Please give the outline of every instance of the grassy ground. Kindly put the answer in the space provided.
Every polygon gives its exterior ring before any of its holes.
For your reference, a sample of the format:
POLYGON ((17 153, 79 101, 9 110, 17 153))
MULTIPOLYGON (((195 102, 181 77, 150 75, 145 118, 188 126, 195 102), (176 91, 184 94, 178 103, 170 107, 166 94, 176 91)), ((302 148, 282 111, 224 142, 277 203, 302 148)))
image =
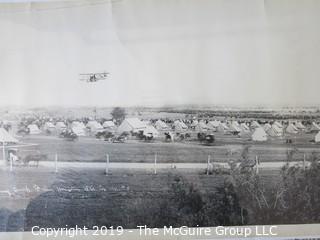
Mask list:
POLYGON ((3 231, 29 229, 34 225, 47 226, 47 227, 71 225, 81 225, 92 226, 98 224, 122 225, 128 227, 132 227, 130 218, 134 217, 131 212, 133 206, 139 207, 139 203, 143 200, 158 201, 163 198, 166 198, 170 187, 174 182, 177 176, 181 176, 189 182, 196 184, 201 191, 208 192, 215 191, 215 187, 222 184, 224 176, 209 176, 195 172, 186 174, 182 173, 177 173, 172 170, 164 172, 160 170, 157 175, 144 171, 113 171, 109 176, 105 176, 102 170, 94 170, 80 169, 76 171, 66 169, 57 174, 45 168, 21 168, 12 173, 4 170, 0 171, 0 179, 7 179, 1 186, 0 203, 0 230, 3 231), (11 192, 11 196, 5 193, 7 190, 11 192))
POLYGON ((157 152, 158 162, 169 163, 180 162, 193 163, 206 162, 209 154, 213 161, 225 162, 229 159, 239 159, 241 152, 245 144, 251 146, 249 154, 252 159, 257 155, 261 161, 281 161, 286 160, 288 149, 298 148, 300 152, 294 155, 294 160, 302 160, 305 153, 308 157, 312 152, 320 152, 319 145, 310 142, 311 134, 305 134, 303 135, 296 135, 295 144, 285 144, 283 139, 278 139, 270 140, 265 143, 255 143, 245 138, 223 135, 217 135, 217 142, 212 146, 206 146, 201 144, 197 141, 190 141, 170 143, 166 143, 162 141, 149 142, 136 141, 132 140, 125 143, 110 143, 92 138, 88 137, 84 137, 75 142, 66 141, 62 139, 52 136, 29 136, 20 140, 26 143, 35 143, 39 145, 35 147, 21 149, 21 151, 26 151, 38 149, 42 153, 47 155, 49 160, 53 160, 56 152, 59 156, 59 161, 90 161, 105 162, 107 152, 110 156, 110 160, 114 162, 153 162, 155 153, 157 152))
MULTIPOLYGON (((174 169, 159 170, 156 176, 149 171, 131 170, 113 170, 110 176, 105 176, 103 169, 80 169, 75 170, 65 169, 56 174, 49 168, 21 167, 16 169, 12 173, 4 169, 0 169, 0 230, 4 231, 30 229, 31 226, 36 225, 51 227, 77 224, 91 226, 98 224, 122 225, 131 228, 133 214, 132 207, 139 207, 143 200, 157 201, 167 197, 168 190, 178 175, 197 186, 202 192, 214 192, 216 187, 221 185, 225 177, 221 175, 205 175, 195 171, 177 173, 174 169)), ((256 144, 248 141, 248 139, 221 135, 214 146, 205 146, 193 141, 189 141, 182 143, 166 143, 159 141, 151 143, 132 141, 123 144, 109 143, 88 137, 82 138, 75 142, 69 142, 53 136, 28 136, 21 140, 26 143, 38 143, 37 147, 26 148, 20 151, 38 150, 43 154, 48 155, 48 160, 53 160, 56 152, 59 156, 59 161, 105 161, 105 154, 109 152, 111 161, 116 162, 153 162, 155 152, 158 157, 158 162, 206 162, 209 153, 213 161, 226 161, 230 158, 239 158, 241 150, 248 143, 252 145, 250 149, 250 157, 259 156, 262 161, 270 161, 285 160, 287 149, 293 147, 285 144, 283 140, 273 140, 266 143, 256 144), (234 153, 231 157, 228 153, 231 149, 234 153)), ((296 139, 296 145, 301 152, 294 157, 301 159, 304 152, 310 155, 313 151, 320 152, 319 146, 309 142, 310 136, 306 134, 296 139)), ((269 182, 275 180, 279 172, 275 171, 261 172, 269 182)))
MULTIPOLYGON (((190 172, 160 171, 155 175, 146 171, 114 170, 107 177, 102 170, 77 169, 77 171, 66 169, 56 174, 46 168, 21 168, 12 173, 2 170, 0 172, 0 179, 6 180, 1 184, 0 205, 0 231, 29 230, 32 226, 37 225, 44 227, 59 227, 79 225, 84 225, 88 227, 96 225, 121 225, 127 228, 134 228, 134 218, 144 202, 156 202, 167 197, 172 184, 180 177, 193 184, 204 194, 215 192, 216 188, 222 184, 227 175, 206 175, 197 171, 190 172), (5 194, 4 190, 9 190, 12 195, 5 194)), ((277 172, 261 172, 269 181, 277 176, 277 172)))

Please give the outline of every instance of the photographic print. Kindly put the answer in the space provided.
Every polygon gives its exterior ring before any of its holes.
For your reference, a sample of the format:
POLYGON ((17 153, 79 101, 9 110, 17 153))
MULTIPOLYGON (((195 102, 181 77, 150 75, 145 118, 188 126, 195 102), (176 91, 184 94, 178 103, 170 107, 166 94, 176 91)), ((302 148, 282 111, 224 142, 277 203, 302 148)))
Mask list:
MULTIPOLYGON (((160 234, 169 237, 186 236, 191 239, 204 239, 209 236, 240 238, 252 237, 267 238, 278 236, 278 225, 320 224, 320 97, 319 93, 320 55, 320 1, 232 0, 79 0, 75 1, 1 1, 0 7, 0 232, 29 232, 35 237, 77 237, 76 233, 84 235, 86 230, 98 236, 121 236, 131 228, 147 237, 160 234)), ((302 235, 306 238, 317 237, 309 231, 302 235)))

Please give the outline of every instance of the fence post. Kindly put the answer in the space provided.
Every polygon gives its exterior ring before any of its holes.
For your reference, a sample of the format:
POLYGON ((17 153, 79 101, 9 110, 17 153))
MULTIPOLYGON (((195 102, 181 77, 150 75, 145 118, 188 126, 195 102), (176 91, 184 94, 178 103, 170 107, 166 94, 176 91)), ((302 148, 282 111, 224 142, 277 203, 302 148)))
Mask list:
POLYGON ((306 155, 304 152, 303 163, 303 169, 305 172, 306 164, 306 155))
POLYGON ((256 174, 259 174, 259 164, 258 157, 257 154, 255 159, 256 167, 256 174))
POLYGON ((4 164, 7 164, 6 157, 5 148, 5 144, 3 141, 2 146, 2 152, 4 164))
POLYGON ((157 162, 157 153, 155 153, 154 160, 154 174, 157 174, 156 166, 157 162))
POLYGON ((210 161, 211 156, 209 155, 208 154, 207 167, 207 175, 209 175, 209 171, 210 161))
POLYGON ((106 154, 106 165, 105 174, 108 175, 109 171, 109 154, 106 154))
POLYGON ((58 155, 56 152, 55 157, 55 173, 58 173, 58 155))
POLYGON ((10 172, 14 171, 13 170, 13 159, 11 155, 10 157, 10 172))

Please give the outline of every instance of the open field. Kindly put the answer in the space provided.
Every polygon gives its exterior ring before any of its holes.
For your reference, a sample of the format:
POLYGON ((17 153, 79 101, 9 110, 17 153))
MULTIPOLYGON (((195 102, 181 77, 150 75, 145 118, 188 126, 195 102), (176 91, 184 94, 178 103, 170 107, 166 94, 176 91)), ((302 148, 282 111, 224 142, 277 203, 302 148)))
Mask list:
POLYGON ((53 136, 47 136, 35 135, 22 138, 21 141, 25 143, 34 143, 39 145, 37 147, 25 148, 29 150, 36 149, 48 156, 48 160, 53 161, 56 152, 60 161, 76 161, 99 162, 105 162, 107 152, 110 156, 110 162, 153 162, 156 153, 158 163, 206 163, 209 154, 211 157, 211 161, 220 162, 226 162, 230 159, 236 160, 240 158, 241 151, 245 145, 251 146, 249 152, 250 159, 258 156, 261 162, 276 161, 285 161, 287 158, 287 150, 296 148, 300 151, 293 156, 294 160, 302 160, 305 153, 308 158, 313 152, 320 153, 319 145, 311 142, 312 134, 296 135, 294 144, 285 144, 283 139, 277 139, 262 143, 255 143, 247 139, 229 135, 217 135, 216 143, 212 146, 201 145, 198 141, 191 141, 168 143, 160 141, 150 142, 146 142, 134 140, 127 141, 126 143, 111 143, 99 140, 92 137, 80 137, 78 141, 72 142, 53 136))
MULTIPOLYGON (((90 226, 99 224, 121 225, 128 228, 135 228, 130 223, 134 222, 136 208, 141 207, 141 201, 157 201, 168 197, 170 186, 176 181, 177 177, 181 177, 190 183, 194 183, 202 193, 214 193, 217 187, 222 185, 226 175, 208 175, 202 174, 198 171, 189 172, 185 174, 174 170, 166 171, 160 171, 155 175, 150 172, 135 170, 113 170, 110 175, 105 176, 103 170, 91 169, 63 170, 56 174, 50 168, 20 168, 12 172, 0 170, 0 179, 7 179, 1 184, 0 193, 0 231, 24 230, 30 230, 30 226, 37 225, 48 227, 63 226, 76 224, 90 226)), ((277 171, 262 172, 261 172, 269 181, 278 175, 277 171)))

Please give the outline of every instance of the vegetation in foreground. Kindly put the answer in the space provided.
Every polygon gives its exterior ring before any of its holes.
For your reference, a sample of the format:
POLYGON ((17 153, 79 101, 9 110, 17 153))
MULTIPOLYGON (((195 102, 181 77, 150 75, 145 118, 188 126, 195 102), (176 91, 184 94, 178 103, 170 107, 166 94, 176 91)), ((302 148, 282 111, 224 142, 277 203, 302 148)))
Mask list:
MULTIPOLYGON (((319 158, 316 154, 312 154, 309 160, 311 163, 308 167, 304 165, 299 165, 289 166, 290 159, 294 153, 288 151, 288 163, 282 168, 278 177, 274 179, 261 175, 253 168, 244 168, 241 164, 237 167, 231 164, 231 171, 221 187, 217 187, 215 192, 203 193, 193 183, 187 182, 180 178, 172 185, 170 197, 160 201, 152 201, 154 202, 143 201, 137 209, 136 216, 141 216, 136 221, 140 223, 148 224, 155 227, 160 227, 165 225, 180 226, 184 225, 191 226, 243 225, 246 224, 254 225, 277 224, 295 224, 320 223, 320 169, 319 158)), ((245 148, 242 154, 243 161, 247 160, 247 148, 245 148)))
MULTIPOLYGON (((308 166, 298 165, 293 166, 285 165, 277 177, 270 179, 270 175, 265 175, 257 172, 254 168, 244 171, 242 167, 233 165, 229 173, 212 173, 212 175, 194 175, 192 179, 187 175, 179 175, 173 172, 168 174, 147 175, 123 174, 112 176, 108 178, 87 172, 68 172, 64 178, 53 184, 59 187, 64 186, 75 191, 51 191, 42 194, 32 200, 26 210, 22 210, 15 213, 1 211, 1 216, 7 216, 1 220, 1 231, 29 230, 32 226, 37 225, 44 227, 65 227, 66 223, 69 227, 85 225, 90 228, 95 225, 102 226, 115 226, 120 225, 126 228, 134 228, 138 225, 147 225, 151 227, 161 227, 170 225, 178 227, 182 225, 193 226, 198 226, 276 224, 293 224, 320 223, 320 170, 319 157, 314 153, 308 160, 312 163, 308 166), (83 190, 75 190, 88 184, 103 189, 103 191, 93 191, 90 186, 83 190)), ((247 158, 245 150, 241 157, 247 158)))

